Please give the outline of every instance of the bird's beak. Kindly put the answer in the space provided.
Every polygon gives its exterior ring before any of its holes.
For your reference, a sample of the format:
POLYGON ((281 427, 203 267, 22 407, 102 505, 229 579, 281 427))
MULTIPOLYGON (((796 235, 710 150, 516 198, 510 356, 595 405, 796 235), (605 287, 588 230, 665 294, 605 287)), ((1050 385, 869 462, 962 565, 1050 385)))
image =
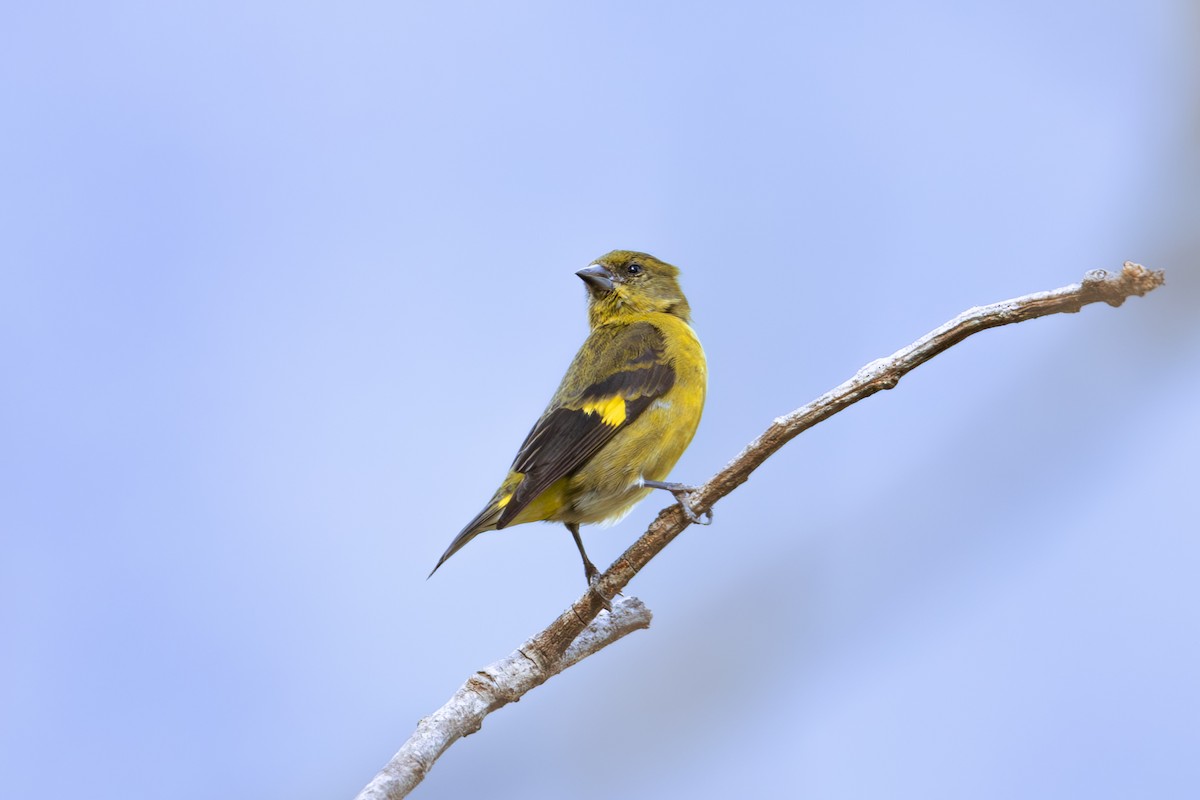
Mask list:
POLYGON ((613 274, 606 268, 599 264, 593 264, 575 273, 588 285, 589 290, 596 292, 610 292, 614 289, 613 274))

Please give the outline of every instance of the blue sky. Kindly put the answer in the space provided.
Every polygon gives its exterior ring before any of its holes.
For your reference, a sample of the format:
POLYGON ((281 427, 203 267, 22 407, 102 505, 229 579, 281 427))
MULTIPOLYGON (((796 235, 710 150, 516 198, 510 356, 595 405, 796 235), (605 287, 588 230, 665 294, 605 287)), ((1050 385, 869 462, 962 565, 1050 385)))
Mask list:
MULTIPOLYGON (((769 423, 968 307, 1059 286, 1130 259, 1168 270, 1168 288, 1145 298, 981 334, 788 446, 716 509, 715 525, 686 532, 630 586, 656 613, 654 624, 499 713, 439 761, 420 796, 577 797, 1185 797, 1200 791, 1199 545, 1193 529, 1198 367, 1196 12, 1184 3, 654 4, 39 3, 0 11, 0 364, 6 377, 0 399, 0 796, 27 797, 68 782, 98 798, 351 796, 464 678, 540 629, 583 589, 574 547, 562 527, 532 525, 478 538, 426 582, 436 557, 491 492, 585 334, 584 291, 572 273, 611 248, 640 248, 679 265, 711 369, 705 421, 674 478, 703 481, 769 423)), ((583 533, 594 561, 608 563, 662 507, 649 501, 616 528, 583 533)))

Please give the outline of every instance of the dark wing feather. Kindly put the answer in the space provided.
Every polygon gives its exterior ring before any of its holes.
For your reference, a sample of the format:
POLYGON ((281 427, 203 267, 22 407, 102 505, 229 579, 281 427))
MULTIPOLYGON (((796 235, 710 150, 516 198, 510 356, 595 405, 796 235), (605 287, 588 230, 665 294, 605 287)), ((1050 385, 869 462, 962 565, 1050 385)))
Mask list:
POLYGON ((512 470, 525 475, 509 503, 504 507, 496 527, 503 528, 551 484, 577 470, 591 458, 619 431, 630 424, 656 399, 664 395, 674 385, 675 371, 665 358, 665 344, 661 330, 648 323, 638 323, 616 331, 596 330, 585 342, 546 412, 531 430, 513 462, 512 470), (624 402, 624 419, 618 424, 609 424, 598 410, 584 411, 584 407, 620 396, 624 402), (598 381, 583 383, 578 377, 585 374, 606 376, 598 381))

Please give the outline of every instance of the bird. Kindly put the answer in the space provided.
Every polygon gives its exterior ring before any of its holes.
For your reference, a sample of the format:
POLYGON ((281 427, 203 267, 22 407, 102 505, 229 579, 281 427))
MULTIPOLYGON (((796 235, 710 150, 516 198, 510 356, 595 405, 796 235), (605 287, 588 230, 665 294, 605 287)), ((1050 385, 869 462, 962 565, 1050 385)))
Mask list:
POLYGON ((534 521, 561 522, 570 531, 581 556, 588 585, 594 587, 599 571, 586 554, 579 530, 581 524, 615 524, 655 488, 671 492, 691 522, 711 523, 711 511, 702 519, 686 501, 694 487, 664 480, 694 437, 701 418, 707 386, 707 366, 703 348, 692 327, 690 306, 678 283, 679 269, 646 253, 615 249, 575 273, 587 286, 589 334, 569 366, 556 393, 521 445, 504 480, 483 509, 456 535, 429 576, 478 534, 534 521))

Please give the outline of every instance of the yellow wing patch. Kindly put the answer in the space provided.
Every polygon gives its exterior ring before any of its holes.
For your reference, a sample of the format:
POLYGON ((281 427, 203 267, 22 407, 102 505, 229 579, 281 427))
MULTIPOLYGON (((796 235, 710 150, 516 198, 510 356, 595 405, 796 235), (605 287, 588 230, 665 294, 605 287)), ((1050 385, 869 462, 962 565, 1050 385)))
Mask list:
POLYGON ((626 420, 626 404, 624 399, 618 396, 608 398, 584 404, 581 409, 584 413, 600 415, 604 424, 614 427, 621 425, 626 420))
POLYGON ((512 499, 513 495, 511 492, 503 497, 498 501, 496 506, 498 509, 502 509, 506 507, 512 499))

